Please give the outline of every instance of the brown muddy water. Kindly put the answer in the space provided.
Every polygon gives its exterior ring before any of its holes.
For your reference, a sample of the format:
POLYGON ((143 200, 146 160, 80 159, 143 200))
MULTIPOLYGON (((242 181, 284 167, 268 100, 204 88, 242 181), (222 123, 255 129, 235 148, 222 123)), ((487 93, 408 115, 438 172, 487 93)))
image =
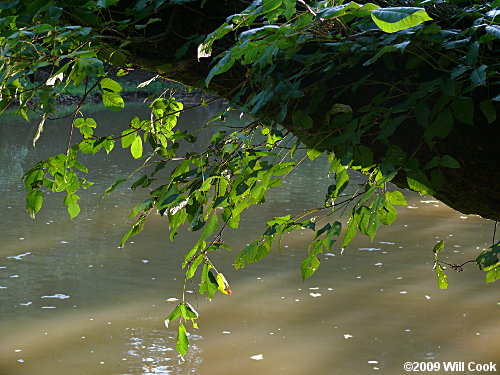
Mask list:
MULTIPOLYGON (((441 365, 447 362, 465 362, 465 374, 496 373, 466 370, 470 361, 479 364, 493 362, 500 368, 500 296, 498 283, 485 285, 483 274, 472 264, 459 274, 448 269, 449 290, 439 290, 432 269, 432 247, 440 239, 445 240, 447 260, 457 263, 473 258, 492 242, 493 222, 457 213, 431 197, 407 194, 410 206, 399 208, 399 218, 391 227, 381 229, 373 241, 359 236, 341 256, 339 247, 325 255, 318 273, 303 283, 300 276, 300 261, 304 258, 309 235, 299 231, 286 238, 282 252, 274 252, 259 263, 237 272, 231 267, 237 252, 216 255, 213 262, 227 275, 233 292, 231 296, 219 295, 211 303, 196 294, 197 286, 188 284, 188 300, 200 313, 199 330, 190 330, 190 351, 183 362, 174 350, 176 325, 166 330, 163 321, 177 302, 167 302, 182 295, 183 275, 180 269, 182 254, 196 242, 192 233, 182 232, 174 243, 168 241, 168 223, 158 216, 154 217, 140 236, 135 237, 123 248, 118 248, 119 240, 130 224, 125 220, 132 206, 140 199, 125 187, 117 189, 111 196, 99 202, 98 197, 117 177, 125 177, 137 164, 122 151, 84 162, 92 172, 88 179, 96 184, 82 195, 82 213, 70 222, 62 202, 63 196, 50 195, 34 222, 24 211, 23 187, 20 179, 23 171, 38 161, 56 152, 64 152, 68 130, 66 121, 47 126, 35 150, 30 144, 35 130, 20 122, 0 123, 0 221, 0 375, 95 375, 186 374, 217 375, 402 374, 404 362, 431 362, 440 364, 440 370, 426 373, 448 374, 441 365)), ((321 204, 329 182, 327 162, 304 163, 295 174, 288 176, 280 190, 270 191, 265 205, 252 209, 245 217, 240 230, 227 232, 225 239, 237 251, 263 232, 265 220, 321 204)), ((97 112, 93 116, 109 130, 120 126, 120 121, 129 121, 136 109, 117 113, 97 112)), ((189 127, 199 125, 220 108, 202 109, 182 114, 180 126, 189 127)))

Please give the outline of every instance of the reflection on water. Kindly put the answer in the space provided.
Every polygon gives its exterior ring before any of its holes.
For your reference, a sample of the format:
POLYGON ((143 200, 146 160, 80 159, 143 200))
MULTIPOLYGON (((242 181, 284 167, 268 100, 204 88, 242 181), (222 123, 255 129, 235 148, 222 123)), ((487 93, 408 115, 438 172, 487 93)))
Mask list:
MULTIPOLYGON (((98 197, 115 178, 125 176, 136 166, 125 153, 117 152, 85 163, 94 172, 89 178, 97 186, 82 194, 82 214, 70 223, 59 196, 48 198, 36 221, 31 221, 23 210, 24 200, 20 179, 22 170, 65 145, 64 123, 48 126, 35 151, 30 147, 30 129, 11 123, 0 125, 0 144, 10 146, 1 152, 0 186, 4 195, 0 205, 1 230, 0 267, 0 375, 127 374, 293 374, 402 374, 405 361, 498 361, 500 325, 497 318, 500 302, 497 284, 484 285, 484 276, 470 265, 461 273, 449 273, 450 289, 442 292, 437 287, 432 268, 432 246, 440 239, 445 239, 444 259, 458 263, 475 257, 478 252, 491 245, 493 223, 476 217, 461 215, 429 197, 408 194, 410 206, 401 208, 398 221, 378 234, 373 242, 359 237, 343 255, 338 248, 324 256, 317 274, 303 283, 300 278, 300 264, 310 237, 306 231, 293 233, 284 240, 281 252, 276 251, 260 262, 238 272, 230 268, 236 254, 216 253, 212 261, 225 272, 233 291, 232 296, 220 296, 210 303, 194 293, 196 285, 188 284, 190 302, 201 314, 200 329, 190 335, 191 350, 183 362, 175 351, 176 325, 165 330, 163 320, 175 305, 183 283, 179 267, 184 251, 193 245, 194 237, 182 231, 174 244, 169 242, 166 220, 156 215, 141 235, 122 248, 118 248, 119 240, 130 224, 124 220, 137 197, 123 186, 102 202, 98 197)), ((227 232, 226 241, 236 249, 241 249, 263 231, 265 220, 275 216, 321 205, 328 182, 326 163, 304 163, 295 174, 288 176, 279 190, 270 190, 266 205, 253 208, 242 220, 243 229, 227 232)), ((101 113, 98 120, 112 130, 133 115, 124 111, 117 114, 101 113)), ((183 115, 181 127, 196 124, 211 114, 205 109, 183 115)))

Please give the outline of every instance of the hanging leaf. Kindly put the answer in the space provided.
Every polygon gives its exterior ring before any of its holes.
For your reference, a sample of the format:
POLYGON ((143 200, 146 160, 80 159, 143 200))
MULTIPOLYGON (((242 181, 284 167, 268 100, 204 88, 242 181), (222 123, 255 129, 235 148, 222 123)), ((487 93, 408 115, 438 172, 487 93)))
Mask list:
POLYGON ((188 345, 188 340, 186 332, 184 325, 180 322, 178 327, 178 331, 176 344, 176 348, 182 358, 187 353, 188 345))

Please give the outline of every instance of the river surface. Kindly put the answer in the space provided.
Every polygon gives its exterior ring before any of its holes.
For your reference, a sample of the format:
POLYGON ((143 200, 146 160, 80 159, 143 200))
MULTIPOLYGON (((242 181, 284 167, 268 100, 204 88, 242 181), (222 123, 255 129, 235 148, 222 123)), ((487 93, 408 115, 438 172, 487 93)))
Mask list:
MULTIPOLYGON (((374 240, 359 236, 341 256, 339 247, 322 257, 321 267, 313 277, 303 282, 300 275, 300 261, 305 257, 309 234, 299 231, 286 237, 282 252, 274 251, 259 263, 237 271, 231 267, 237 252, 217 254, 213 259, 218 269, 223 271, 231 284, 232 296, 218 294, 211 303, 196 294, 197 286, 188 284, 188 300, 201 314, 198 331, 189 328, 191 349, 183 362, 175 351, 176 325, 166 330, 163 322, 181 295, 183 280, 180 264, 183 254, 196 240, 190 232, 182 231, 173 243, 168 240, 168 223, 157 215, 150 220, 142 234, 133 238, 123 249, 118 247, 119 240, 131 223, 125 219, 132 208, 147 192, 132 193, 124 184, 102 202, 98 198, 116 178, 127 176, 138 164, 122 151, 83 160, 92 172, 88 178, 96 184, 81 195, 82 211, 76 219, 70 221, 60 195, 50 194, 33 222, 24 211, 24 189, 20 180, 23 172, 38 161, 55 153, 64 152, 69 130, 67 120, 47 125, 36 147, 30 145, 35 130, 24 122, 0 122, 0 238, 0 375, 100 375, 179 374, 224 375, 401 374, 405 362, 438 362, 441 370, 427 373, 445 374, 442 362, 496 363, 500 370, 500 296, 498 283, 484 284, 484 274, 471 264, 459 273, 447 270, 450 289, 439 291, 432 267, 432 248, 439 239, 445 240, 443 259, 456 263, 475 258, 480 251, 492 245, 493 222, 457 213, 431 197, 406 193, 410 206, 398 208, 399 217, 392 226, 380 229, 374 240)), ((266 204, 253 209, 244 216, 240 231, 226 231, 225 239, 237 251, 261 234, 267 219, 321 204, 329 182, 327 162, 321 160, 312 164, 306 162, 277 189, 269 191, 266 204)), ((116 113, 98 112, 93 115, 107 131, 118 129, 138 111, 147 119, 147 110, 137 109, 116 113)), ((179 127, 196 127, 221 108, 202 108, 182 114, 179 127)), ((463 373, 478 374, 496 372, 469 371, 463 373)))

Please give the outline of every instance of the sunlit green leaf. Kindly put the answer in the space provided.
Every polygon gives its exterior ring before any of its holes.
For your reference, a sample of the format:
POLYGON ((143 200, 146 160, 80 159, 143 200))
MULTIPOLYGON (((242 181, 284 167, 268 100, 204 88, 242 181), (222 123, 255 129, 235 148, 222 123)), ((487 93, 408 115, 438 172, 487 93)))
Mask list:
POLYGON ((186 332, 184 325, 180 322, 178 327, 178 331, 176 343, 176 348, 180 355, 184 357, 187 352, 188 346, 188 340, 186 332))
POLYGON ((442 267, 438 264, 435 268, 438 285, 440 289, 447 289, 448 287, 447 277, 442 267))
POLYGON ((426 12, 424 8, 410 7, 390 7, 384 8, 374 9, 371 14, 372 19, 379 28, 386 32, 391 33, 410 28, 418 25, 428 20, 433 20, 426 12))

